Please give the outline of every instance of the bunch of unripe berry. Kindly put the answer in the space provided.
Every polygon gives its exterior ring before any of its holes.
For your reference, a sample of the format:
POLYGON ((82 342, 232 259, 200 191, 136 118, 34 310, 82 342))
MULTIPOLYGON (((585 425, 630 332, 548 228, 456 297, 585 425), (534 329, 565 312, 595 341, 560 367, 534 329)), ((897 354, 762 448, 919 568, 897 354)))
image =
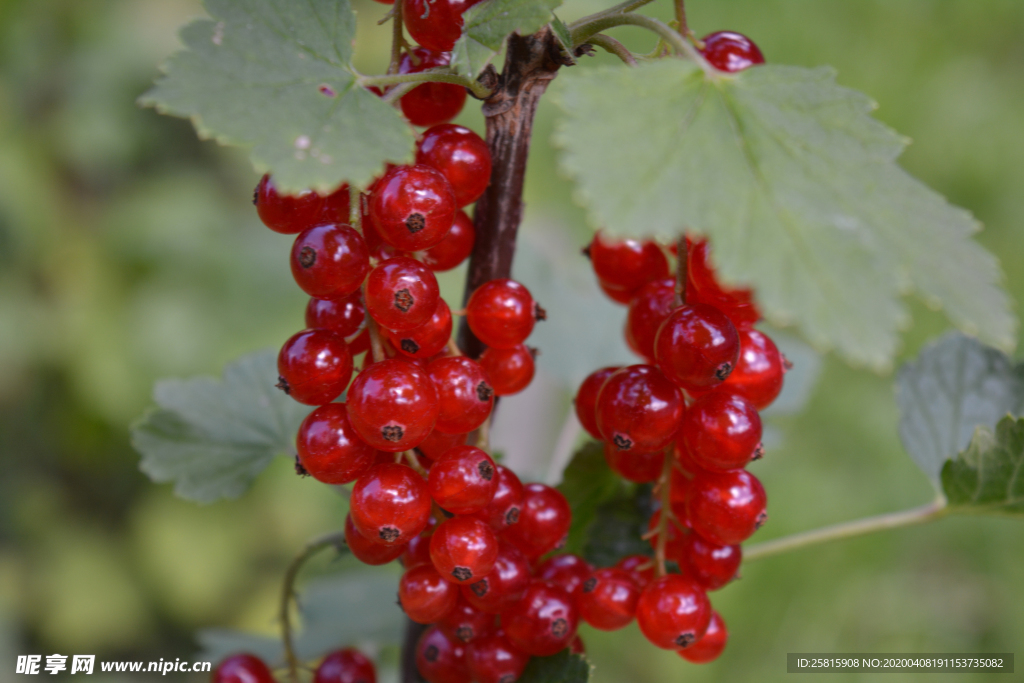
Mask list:
MULTIPOLYGON (((413 165, 391 166, 364 191, 280 193, 269 175, 256 188, 254 201, 261 220, 275 232, 296 235, 290 258, 295 282, 311 297, 305 311, 306 328, 286 341, 278 356, 279 387, 295 400, 315 407, 297 434, 297 471, 331 485, 353 484, 344 538, 354 557, 373 566, 400 560, 405 570, 399 585, 399 602, 409 619, 429 626, 417 644, 416 665, 429 683, 513 683, 533 657, 584 649, 576 630, 580 619, 599 629, 617 630, 637 618, 644 633, 659 647, 676 649, 691 661, 711 661, 725 645, 726 628, 705 595, 733 578, 740 560, 739 544, 764 520, 764 490, 744 466, 761 455, 759 413, 781 389, 783 361, 769 338, 751 327, 759 316, 748 292, 719 287, 707 259, 707 243, 694 243, 680 256, 688 265, 685 305, 679 300, 664 248, 653 242, 611 241, 599 234, 588 249, 602 289, 629 308, 626 338, 646 364, 598 370, 580 386, 575 409, 586 430, 604 442, 608 466, 631 482, 657 482, 670 504, 650 519, 662 560, 630 555, 613 567, 595 568, 577 555, 549 555, 564 543, 571 521, 570 505, 558 490, 542 484, 523 484, 512 470, 495 462, 488 453, 487 434, 495 397, 520 392, 534 377, 534 352, 523 344, 544 313, 524 286, 508 278, 489 281, 472 292, 462 312, 471 331, 487 348, 478 360, 464 356, 452 340, 453 311, 440 295, 434 272, 458 267, 472 252, 475 226, 462 209, 477 200, 488 186, 492 163, 486 142, 467 128, 446 123, 460 111, 467 95, 461 86, 428 82, 407 92, 399 102, 409 123, 423 127, 413 165), (677 563, 680 573, 664 573, 664 558, 677 563)), ((446 65, 470 0, 402 0, 406 27, 419 44, 401 59, 400 74, 446 65)), ((328 655, 315 672, 315 683, 375 683, 373 664, 357 651, 347 648, 328 655)), ((705 55, 718 68, 731 72, 762 61, 756 46, 737 34, 714 34, 705 39, 705 55)), ((213 676, 217 683, 267 683, 273 679, 265 664, 251 655, 237 655, 222 662, 213 676)))

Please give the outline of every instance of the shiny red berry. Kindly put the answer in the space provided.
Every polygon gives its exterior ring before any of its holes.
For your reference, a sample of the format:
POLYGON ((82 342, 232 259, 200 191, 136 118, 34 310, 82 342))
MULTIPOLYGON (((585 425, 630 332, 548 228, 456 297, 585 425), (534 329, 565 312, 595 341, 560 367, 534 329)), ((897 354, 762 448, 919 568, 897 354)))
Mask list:
POLYGON ((374 363, 359 373, 349 389, 347 400, 350 421, 362 438, 377 449, 392 452, 404 451, 419 445, 433 430, 439 410, 436 390, 426 371, 412 362, 395 358, 374 363))
POLYGON ((651 556, 635 554, 624 557, 617 562, 615 567, 629 572, 640 588, 643 588, 654 579, 654 562, 651 556))
POLYGON ((656 646, 665 649, 681 649, 691 646, 703 636, 711 620, 712 608, 704 590, 693 580, 677 574, 670 574, 654 580, 643 589, 637 607, 637 622, 644 635, 656 646))
POLYGON ((720 31, 705 36, 701 41, 704 45, 701 52, 711 65, 722 71, 734 73, 765 62, 763 55, 757 45, 743 34, 727 31, 720 31))
POLYGON ((648 483, 657 480, 661 473, 665 456, 663 450, 648 452, 633 450, 621 450, 611 442, 605 442, 604 447, 604 458, 610 469, 621 477, 629 481, 639 483, 648 483))
POLYGON ((396 248, 405 251, 416 251, 429 248, 439 244, 452 226, 456 212, 455 196, 446 178, 438 171, 427 165, 395 166, 376 183, 369 199, 369 214, 381 238, 396 248))
POLYGON ((370 269, 369 251, 362 236, 348 225, 331 224, 312 227, 299 234, 293 245, 291 255, 291 270, 296 283, 309 295, 320 298, 337 299, 349 296, 358 290, 370 269))
POLYGON ((352 491, 350 502, 350 512, 354 526, 363 536, 382 544, 403 545, 422 531, 427 525, 431 510, 431 502, 426 483, 421 476, 409 467, 401 464, 381 464, 375 466, 358 479, 352 491))
POLYGON ((535 574, 537 578, 560 586, 568 593, 573 594, 576 590, 594 571, 594 567, 580 556, 573 554, 564 554, 551 557, 537 567, 535 574))
POLYGON ((656 242, 649 240, 620 239, 608 238, 598 232, 586 251, 591 261, 596 275, 603 286, 604 291, 616 301, 627 304, 642 286, 651 281, 667 277, 669 273, 668 259, 656 242))
POLYGON ((614 568, 598 569, 583 581, 576 596, 580 617, 596 629, 608 631, 620 629, 629 624, 635 616, 641 588, 628 571, 614 568))
POLYGON ((476 639, 466 647, 466 662, 470 673, 475 683, 512 683, 519 679, 530 660, 530 656, 513 645, 503 633, 499 632, 476 639))
POLYGON ((296 440, 298 459, 303 469, 319 481, 336 485, 352 482, 372 466, 376 458, 377 450, 370 446, 359 437, 349 421, 345 403, 331 403, 319 407, 307 416, 300 426, 296 440))
POLYGON ((603 439, 597 425, 596 408, 597 395, 606 380, 613 374, 621 368, 621 366, 610 366, 598 370, 590 374, 581 384, 577 392, 574 402, 576 415, 584 429, 595 439, 603 439))
POLYGON ((489 183, 492 162, 490 152, 486 142, 470 129, 454 124, 441 124, 424 131, 417 144, 416 163, 429 166, 442 173, 449 182, 454 192, 457 206, 462 207, 475 202, 483 193, 489 183))
POLYGON ((481 0, 403 0, 403 16, 406 28, 415 42, 432 50, 443 52, 451 51, 463 30, 463 12, 481 0))
POLYGON ((686 512, 692 528, 705 539, 721 545, 733 545, 741 543, 752 535, 767 520, 766 505, 766 495, 763 487, 755 476, 744 470, 733 470, 726 472, 698 472, 692 481, 686 503, 686 512))
POLYGON ((410 540, 400 558, 403 568, 408 569, 423 564, 432 565, 429 553, 429 546, 430 538, 436 525, 436 521, 432 516, 428 521, 427 527, 419 534, 410 540))
POLYGON ((537 320, 542 320, 547 316, 537 304, 526 287, 516 281, 508 279, 496 279, 487 282, 477 288, 468 300, 466 307, 466 316, 469 327, 479 340, 490 347, 507 349, 522 343, 530 334, 537 320))
POLYGON ((317 223, 324 224, 333 224, 338 223, 347 224, 351 221, 350 206, 350 189, 348 184, 342 184, 337 190, 323 197, 321 213, 317 223))
POLYGON ((680 656, 690 662, 699 664, 708 663, 718 658, 726 646, 728 638, 728 632, 724 621, 717 611, 713 611, 711 620, 705 634, 697 642, 683 650, 677 651, 680 656))
POLYGON ((629 304, 625 329, 625 339, 633 351, 653 364, 655 352, 655 341, 659 327, 675 308, 675 283, 673 279, 663 279, 650 282, 639 289, 629 304))
POLYGON ((440 457, 451 448, 464 444, 466 439, 467 434, 446 434, 436 431, 436 425, 434 430, 415 448, 427 458, 431 460, 435 460, 440 457))
POLYGON ((439 401, 439 415, 434 429, 443 433, 462 434, 470 432, 479 427, 491 413, 495 393, 485 371, 477 361, 461 356, 437 358, 428 364, 427 370, 437 390, 439 401))
POLYGON ((372 661, 355 648, 344 648, 330 653, 324 658, 314 674, 313 683, 376 683, 376 672, 372 661))
POLYGON ((465 660, 465 644, 445 634, 437 624, 427 629, 419 639, 416 650, 416 663, 419 673, 429 683, 471 683, 471 678, 465 660))
POLYGON ((284 234, 293 234, 298 233, 316 224, 322 210, 323 198, 315 192, 307 190, 296 195, 290 195, 279 193, 270 175, 264 175, 257 186, 254 195, 254 203, 261 221, 273 231, 284 234))
POLYGON ((280 350, 277 361, 279 377, 278 387, 298 402, 309 405, 321 405, 331 402, 343 392, 351 377, 353 366, 352 357, 343 337, 329 330, 317 329, 299 332, 287 340, 280 350))
POLYGON ((464 600, 481 612, 496 614, 502 611, 521 598, 531 579, 529 562, 519 549, 507 541, 499 540, 499 550, 492 571, 470 584, 461 586, 461 590, 464 600))
POLYGON ((684 409, 683 393, 656 368, 649 365, 633 365, 621 369, 614 373, 606 380, 597 397, 596 410, 598 428, 604 438, 620 450, 629 451, 652 452, 666 447, 676 435, 684 409))
MULTIPOLYGON (((464 643, 469 643, 494 631, 494 615, 480 611, 460 596, 455 607, 438 623, 442 630, 450 637, 464 643)), ((456 590, 461 590, 458 586, 453 585, 456 590)))
POLYGON ((727 316, 738 329, 751 326, 759 320, 761 314, 753 301, 753 292, 749 289, 726 288, 719 283, 714 269, 710 262, 710 246, 706 240, 692 241, 687 238, 688 256, 687 303, 702 303, 717 308, 727 316))
POLYGON ((305 312, 305 319, 306 327, 310 329, 321 328, 330 330, 344 337, 349 337, 360 331, 365 326, 365 307, 362 302, 361 294, 357 292, 345 297, 335 300, 311 298, 307 304, 305 312))
POLYGON ((498 464, 496 468, 497 485, 493 496, 489 504, 478 516, 485 521, 497 532, 503 531, 513 525, 518 523, 524 498, 524 488, 518 476, 510 469, 498 464))
POLYGON ((414 358, 430 358, 438 354, 446 348, 451 337, 453 324, 450 310, 444 299, 439 297, 434 314, 427 322, 411 330, 400 332, 388 330, 387 335, 389 341, 402 355, 414 358))
POLYGON ((489 380, 496 396, 504 396, 513 395, 522 391, 531 383, 535 373, 535 363, 534 356, 535 350, 522 344, 509 348, 487 348, 480 357, 479 362, 489 380))
POLYGON ((472 252, 475 241, 475 228, 473 222, 465 212, 460 209, 456 213, 451 229, 438 244, 420 253, 422 263, 435 272, 445 271, 453 269, 460 265, 472 252))
POLYGON ((718 590, 732 581, 736 576, 742 560, 741 545, 720 545, 705 540, 696 533, 687 534, 681 566, 684 572, 693 578, 707 590, 718 590))
POLYGON ((740 353, 736 366, 723 386, 751 402, 757 410, 763 410, 769 406, 781 392, 787 362, 768 335, 754 329, 739 329, 740 353))
POLYGON ((220 662, 214 670, 212 677, 213 683, 274 683, 274 679, 267 665, 259 658, 250 654, 238 654, 229 657, 220 662))
POLYGON ((412 330, 429 321, 436 311, 440 293, 434 273, 414 259, 406 257, 396 257, 384 261, 371 271, 367 280, 364 300, 368 312, 382 327, 399 332, 412 330))
POLYGON ((530 584, 521 600, 501 614, 502 626, 511 643, 532 656, 551 656, 566 648, 575 637, 579 618, 576 605, 570 594, 559 586, 536 579, 530 584))
POLYGON ((451 449, 434 461, 429 471, 428 485, 432 498, 442 509, 457 515, 465 515, 480 512, 485 509, 492 499, 498 483, 495 463, 486 452, 473 446, 463 445, 451 449))
POLYGON ((705 470, 722 471, 741 468, 762 455, 763 449, 761 444, 762 426, 758 412, 750 402, 738 395, 729 393, 724 386, 697 399, 688 409, 682 420, 679 436, 691 460, 705 470))
POLYGON ((431 624, 440 620, 454 608, 460 595, 458 586, 444 579, 431 564, 422 564, 406 570, 399 583, 399 598, 400 604, 407 617, 416 623, 431 624))
POLYGON ((346 516, 344 532, 346 544, 353 555, 364 564, 375 566, 390 563, 399 557, 407 550, 407 546, 401 543, 389 545, 378 542, 361 534, 352 521, 351 514, 346 516))
MULTIPOLYGON (((685 543, 688 532, 685 519, 685 510, 681 510, 682 516, 676 514, 676 519, 670 519, 665 526, 665 554, 666 558, 677 562, 681 561, 686 547, 685 543)), ((658 510, 649 518, 648 531, 653 533, 659 526, 662 512, 658 510)), ((656 551, 659 543, 658 536, 652 535, 649 540, 652 551, 656 551)), ((672 513, 680 512, 677 507, 672 507, 672 513)))
POLYGON ((460 584, 470 584, 489 573, 493 569, 498 551, 498 540, 490 526, 476 517, 456 516, 441 523, 435 530, 430 542, 430 553, 433 564, 440 574, 448 580, 460 584))
POLYGON ((571 523, 571 509, 563 494, 557 490, 544 484, 534 483, 525 486, 523 503, 519 516, 519 521, 505 532, 506 537, 520 548, 529 559, 534 559, 560 546, 564 542, 571 523))
POLYGON ((720 310, 707 305, 698 303, 681 307, 672 312, 659 328, 655 342, 655 357, 659 368, 674 382, 684 388, 707 389, 716 386, 728 378, 736 364, 739 354, 739 338, 735 326, 720 310))
MULTIPOLYGON (((410 123, 417 126, 430 126, 446 122, 457 116, 462 109, 467 96, 466 88, 456 84, 433 82, 417 86, 401 98, 400 103, 403 114, 410 123)), ((450 54, 419 47, 411 52, 419 63, 414 63, 412 57, 407 52, 400 60, 399 74, 416 73, 437 67, 448 66, 450 62, 450 54)))

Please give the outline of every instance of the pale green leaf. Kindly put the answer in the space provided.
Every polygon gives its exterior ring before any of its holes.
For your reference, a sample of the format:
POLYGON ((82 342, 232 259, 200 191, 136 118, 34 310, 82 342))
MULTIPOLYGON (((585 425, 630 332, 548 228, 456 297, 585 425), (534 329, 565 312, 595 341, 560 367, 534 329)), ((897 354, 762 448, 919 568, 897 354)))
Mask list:
POLYGON ((344 180, 364 186, 388 161, 403 162, 412 156, 413 132, 397 111, 357 84, 349 63, 357 24, 348 0, 205 0, 211 19, 200 19, 186 26, 180 34, 186 49, 172 56, 164 66, 165 74, 140 101, 163 113, 192 119, 200 136, 251 148, 251 158, 258 171, 272 171, 279 186, 286 190, 334 188, 344 180))
POLYGON ((457 42, 452 52, 452 65, 461 72, 476 77, 501 49, 507 36, 514 32, 524 35, 533 34, 551 20, 553 10, 561 5, 561 0, 487 0, 470 8, 463 15, 464 25, 463 34, 457 42))
POLYGON ((550 24, 551 30, 561 45, 569 59, 571 64, 575 64, 574 49, 570 31, 567 25, 558 17, 553 15, 550 24))
POLYGON ((276 353, 270 350, 246 356, 226 366, 221 382, 208 376, 181 380, 162 380, 155 386, 154 397, 158 407, 145 414, 132 428, 132 444, 142 456, 140 469, 156 482, 174 482, 176 495, 198 502, 211 502, 221 498, 236 498, 244 492, 255 478, 277 455, 292 452, 298 427, 311 408, 298 403, 276 388, 276 353))
POLYGON ((578 198, 586 205, 594 224, 624 235, 673 235, 686 228, 711 236, 716 264, 725 282, 752 284, 768 321, 780 326, 796 324, 817 349, 835 348, 850 361, 884 370, 890 364, 909 314, 900 296, 912 288, 931 306, 942 306, 956 326, 1002 348, 1013 348, 1016 325, 995 259, 969 238, 978 228, 971 216, 908 175, 895 162, 907 142, 868 115, 874 104, 862 94, 836 85, 832 70, 760 65, 735 76, 710 77, 689 61, 667 59, 633 68, 614 66, 568 71, 560 77, 560 104, 565 113, 555 138, 564 149, 562 165, 577 180, 578 198))
POLYGON ((952 512, 984 514, 1024 517, 1024 420, 1007 416, 997 424, 995 430, 984 426, 978 427, 967 449, 956 458, 947 462, 942 469, 942 486, 952 512))

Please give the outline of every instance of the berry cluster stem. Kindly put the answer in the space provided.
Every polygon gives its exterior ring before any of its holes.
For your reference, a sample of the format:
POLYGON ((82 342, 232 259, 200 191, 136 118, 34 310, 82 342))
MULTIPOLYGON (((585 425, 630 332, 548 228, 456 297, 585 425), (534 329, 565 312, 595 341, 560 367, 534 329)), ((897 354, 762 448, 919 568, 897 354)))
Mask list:
POLYGON ((403 17, 403 2, 395 2, 393 6, 392 15, 392 41, 389 64, 387 72, 390 75, 398 73, 401 57, 401 50, 405 42, 403 31, 404 24, 403 17))
POLYGON ((673 447, 669 446, 665 451, 662 470, 657 483, 659 499, 661 507, 658 524, 656 528, 655 567, 656 575, 659 577, 667 575, 666 562, 666 550, 668 535, 668 526, 671 516, 671 477, 675 461, 673 447))
POLYGON ((675 278, 675 301, 674 303, 676 307, 683 306, 686 302, 688 274, 688 248, 685 235, 681 235, 678 240, 677 247, 677 264, 675 278))
POLYGON ((367 328, 369 333, 371 346, 371 354, 374 362, 378 362, 385 359, 386 356, 381 338, 380 329, 377 323, 371 316, 366 316, 367 328))

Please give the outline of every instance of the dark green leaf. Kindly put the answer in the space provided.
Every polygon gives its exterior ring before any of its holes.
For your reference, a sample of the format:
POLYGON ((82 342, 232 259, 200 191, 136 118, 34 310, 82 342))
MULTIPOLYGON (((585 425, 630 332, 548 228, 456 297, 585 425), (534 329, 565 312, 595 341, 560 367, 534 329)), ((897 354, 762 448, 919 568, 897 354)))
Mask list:
POLYGON ((553 16, 550 25, 552 32, 559 41, 569 59, 571 64, 575 64, 575 59, 572 39, 570 31, 566 24, 558 16, 553 16))
POLYGON ((568 649, 549 657, 533 657, 521 676, 517 679, 517 683, 585 683, 590 680, 591 667, 584 655, 572 654, 568 649))
POLYGON ((452 51, 452 63, 459 71, 474 77, 480 73, 501 49, 507 36, 515 31, 524 36, 536 32, 551 20, 553 10, 561 5, 561 0, 488 0, 470 8, 463 14, 464 24, 463 34, 452 51))
POLYGON ((998 420, 1008 414, 1021 415, 1024 410, 1024 366, 1015 366, 1006 355, 971 338, 952 332, 923 350, 917 360, 902 366, 897 378, 897 398, 901 411, 900 434, 904 447, 921 469, 938 485, 945 462, 967 447, 978 426, 994 427, 998 420))
POLYGON ((380 170, 386 160, 400 162, 412 156, 413 132, 395 109, 356 83, 350 64, 356 21, 348 0, 249 0, 245 2, 205 0, 211 19, 196 20, 180 32, 186 49, 172 56, 164 67, 166 75, 139 101, 164 113, 192 119, 201 137, 251 148, 251 159, 258 170, 273 170, 277 184, 287 191, 311 187, 326 191, 347 180, 363 186, 380 170))
POLYGON ((555 83, 565 115, 557 133, 564 167, 573 177, 594 224, 619 234, 675 234, 685 227, 710 236, 715 246, 715 262, 725 282, 752 284, 767 319, 778 326, 796 324, 818 349, 835 348, 850 361, 884 369, 893 361, 899 330, 909 317, 900 296, 911 287, 930 305, 943 307, 956 326, 1006 350, 1014 346, 1016 325, 995 258, 969 238, 979 227, 974 219, 905 173, 895 162, 907 141, 869 116, 873 103, 860 93, 836 85, 832 70, 763 65, 732 76, 709 76, 691 62, 667 58, 635 68, 615 66, 567 71, 555 83))
POLYGON ((298 403, 276 388, 276 353, 268 350, 246 356, 226 366, 221 382, 208 376, 181 380, 161 380, 155 387, 154 398, 158 406, 142 417, 132 428, 132 443, 142 456, 140 467, 155 482, 175 482, 175 494, 199 502, 211 502, 220 498, 235 498, 242 494, 275 455, 292 452, 298 426, 311 409, 298 403))
POLYGON ((648 522, 653 511, 653 501, 650 485, 644 485, 603 504, 598 509, 594 522, 590 525, 583 551, 583 556, 594 565, 600 567, 614 566, 625 555, 652 555, 652 549, 649 543, 641 538, 648 528, 648 522))
POLYGON ((1024 419, 1005 417, 996 426, 995 431, 985 426, 978 427, 967 449, 955 459, 946 462, 941 472, 942 486, 952 512, 985 514, 1024 517, 1024 419))
POLYGON ((574 456, 564 472, 562 482, 558 487, 569 503, 572 510, 572 522, 564 552, 577 553, 582 551, 599 506, 617 495, 622 489, 622 480, 609 469, 603 457, 603 446, 600 442, 592 441, 583 446, 574 456))

